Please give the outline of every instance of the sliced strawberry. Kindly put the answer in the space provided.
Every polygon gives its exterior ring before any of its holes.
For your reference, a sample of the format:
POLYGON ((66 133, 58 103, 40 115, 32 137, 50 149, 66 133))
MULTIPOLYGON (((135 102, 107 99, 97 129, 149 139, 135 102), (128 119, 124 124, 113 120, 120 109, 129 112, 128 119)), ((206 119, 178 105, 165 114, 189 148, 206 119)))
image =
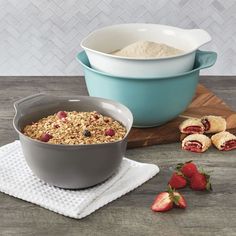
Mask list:
POLYGON ((187 207, 187 204, 185 198, 178 192, 174 191, 173 193, 174 197, 174 203, 177 207, 182 208, 183 208, 183 209, 187 207))
POLYGON ((198 172, 197 166, 191 161, 187 161, 189 162, 181 163, 177 164, 177 165, 176 169, 179 171, 181 171, 183 175, 189 178, 191 178, 193 175, 194 174, 197 172, 198 172))
POLYGON ((170 186, 175 189, 184 188, 187 184, 187 182, 184 176, 179 172, 174 172, 171 178, 168 183, 169 183, 170 186))
POLYGON ((205 173, 202 173, 198 172, 196 173, 191 177, 190 182, 190 187, 194 190, 202 191, 205 190, 210 190, 208 191, 212 190, 211 184, 210 181, 210 175, 209 175, 205 173))
POLYGON ((164 212, 169 210, 173 208, 173 202, 171 198, 169 193, 167 192, 160 192, 162 193, 158 194, 154 202, 151 207, 152 210, 158 212, 164 212))
POLYGON ((152 206, 151 207, 152 210, 158 212, 164 212, 169 210, 173 208, 174 204, 175 205, 180 208, 186 208, 187 206, 187 204, 185 198, 178 192, 177 192, 171 188, 170 184, 167 192, 162 192, 159 194, 157 196, 152 206))

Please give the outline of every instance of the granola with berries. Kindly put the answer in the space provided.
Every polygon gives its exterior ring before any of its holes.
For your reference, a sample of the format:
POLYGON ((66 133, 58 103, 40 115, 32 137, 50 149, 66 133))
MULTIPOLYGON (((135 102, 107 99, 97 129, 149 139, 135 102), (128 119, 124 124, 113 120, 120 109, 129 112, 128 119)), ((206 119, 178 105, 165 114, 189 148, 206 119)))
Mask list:
POLYGON ((53 144, 67 144, 71 145, 86 144, 93 144, 106 143, 118 141, 123 139, 126 133, 126 128, 121 124, 117 121, 110 117, 104 116, 96 111, 90 112, 64 111, 60 111, 56 113, 47 117, 43 118, 38 121, 24 127, 22 133, 30 138, 53 144))

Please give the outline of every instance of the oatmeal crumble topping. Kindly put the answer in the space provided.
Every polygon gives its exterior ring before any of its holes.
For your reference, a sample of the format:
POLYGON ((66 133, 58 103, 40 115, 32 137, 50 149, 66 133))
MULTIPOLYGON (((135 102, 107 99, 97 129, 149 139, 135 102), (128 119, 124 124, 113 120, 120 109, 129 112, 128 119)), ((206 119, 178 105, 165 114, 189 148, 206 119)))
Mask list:
POLYGON ((123 139, 126 133, 125 127, 115 120, 110 117, 104 116, 96 111, 90 112, 64 111, 59 111, 59 112, 49 116, 41 119, 38 121, 24 127, 22 133, 34 139, 54 144, 68 144, 72 145, 77 144, 93 144, 114 142, 123 139))

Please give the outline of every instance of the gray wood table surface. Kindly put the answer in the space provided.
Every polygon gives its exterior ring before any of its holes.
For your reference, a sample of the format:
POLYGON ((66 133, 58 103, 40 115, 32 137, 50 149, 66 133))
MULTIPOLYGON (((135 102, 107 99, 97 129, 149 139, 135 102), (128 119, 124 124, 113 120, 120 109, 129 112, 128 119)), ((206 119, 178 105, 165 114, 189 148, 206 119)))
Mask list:
MULTIPOLYGON (((127 157, 137 161, 157 164, 161 170, 158 175, 140 187, 117 200, 105 206, 89 216, 81 220, 71 219, 37 206, 4 194, 0 192, 0 235, 55 235, 59 236, 72 235, 166 235, 176 236, 181 235, 189 236, 196 235, 200 236, 217 235, 236 235, 236 151, 220 152, 212 148, 203 154, 198 154, 182 151, 178 142, 174 144, 160 145, 144 148, 133 149, 127 151, 127 157), (207 171, 211 171, 212 181, 214 191, 210 193, 192 191, 188 188, 181 190, 189 204, 186 210, 175 209, 167 213, 154 213, 149 209, 157 193, 166 189, 166 184, 171 174, 171 170, 178 162, 183 162, 193 160, 207 171)), ((14 113, 13 104, 16 100, 35 93, 44 92, 60 95, 66 94, 77 95, 87 95, 86 87, 82 77, 0 77, 0 146, 16 140, 17 136, 12 126, 12 120, 14 113)), ((200 81, 226 101, 236 111, 236 77, 202 77, 200 81)))

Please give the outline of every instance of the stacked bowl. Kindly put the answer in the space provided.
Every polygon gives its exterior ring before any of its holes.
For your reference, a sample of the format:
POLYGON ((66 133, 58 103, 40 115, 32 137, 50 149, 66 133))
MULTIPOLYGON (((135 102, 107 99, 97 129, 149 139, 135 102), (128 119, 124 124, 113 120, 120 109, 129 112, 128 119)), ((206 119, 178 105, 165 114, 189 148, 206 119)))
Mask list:
POLYGON ((210 41, 211 37, 206 31, 199 29, 188 30, 169 26, 154 24, 122 24, 103 28, 93 32, 89 35, 81 42, 81 47, 85 50, 76 55, 84 70, 85 79, 88 90, 90 96, 101 97, 117 101, 127 106, 134 115, 134 127, 149 127, 161 125, 176 117, 185 110, 190 103, 195 93, 199 77, 200 70, 214 65, 217 55, 215 52, 200 51, 198 48, 210 41), (184 52, 178 55, 156 58, 139 58, 119 56, 110 54, 140 40, 162 43, 182 50, 184 52))

